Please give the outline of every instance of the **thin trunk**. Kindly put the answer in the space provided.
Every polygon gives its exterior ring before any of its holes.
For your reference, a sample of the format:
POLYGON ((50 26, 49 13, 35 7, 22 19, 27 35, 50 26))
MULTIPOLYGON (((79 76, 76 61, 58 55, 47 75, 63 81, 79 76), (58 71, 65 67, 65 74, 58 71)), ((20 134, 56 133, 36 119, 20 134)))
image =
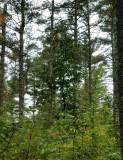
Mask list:
POLYGON ((23 68, 23 64, 24 48, 24 34, 25 20, 24 16, 25 4, 25 0, 22 0, 21 3, 21 19, 20 34, 20 44, 19 59, 19 112, 20 118, 23 114, 24 100, 24 77, 23 68))
MULTIPOLYGON (((74 10, 75 8, 74 13, 74 45, 75 49, 74 47, 75 53, 74 51, 75 56, 74 57, 78 56, 77 55, 77 49, 78 35, 78 21, 77 17, 79 16, 77 16, 78 10, 78 5, 77 0, 75 0, 74 3, 74 10)), ((76 78, 74 78, 74 85, 73 83, 74 87, 73 85, 74 89, 74 92, 73 97, 74 95, 74 100, 73 105, 74 103, 73 110, 73 115, 75 115, 76 102, 77 96, 76 98, 77 92, 76 94, 77 90, 76 83, 76 78)), ((74 68, 76 71, 76 62, 77 64, 76 60, 74 66, 75 64, 75 68, 74 68)))
POLYGON ((33 95, 33 124, 35 124, 35 114, 36 102, 36 98, 35 93, 36 89, 35 85, 36 87, 35 83, 35 79, 34 78, 33 87, 34 92, 33 95))
POLYGON ((117 40, 116 25, 116 17, 115 8, 113 8, 113 12, 112 16, 113 14, 112 21, 112 38, 111 36, 112 40, 112 56, 113 72, 113 88, 114 86, 113 91, 113 100, 114 112, 113 110, 114 114, 113 112, 114 118, 114 123, 117 130, 119 129, 119 118, 118 103, 118 77, 117 73, 118 65, 117 48, 117 40))
MULTIPOLYGON (((4 82, 5 68, 5 47, 6 43, 5 45, 6 39, 6 23, 4 23, 2 27, 2 38, 1 42, 2 40, 1 45, 2 49, 1 47, 0 60, 0 115, 2 115, 2 111, 4 100, 4 82)), ((6 13, 7 9, 7 5, 5 4, 4 6, 3 13, 6 13)))
POLYGON ((123 0, 116 0, 116 8, 117 24, 117 41, 118 57, 118 103, 119 111, 120 127, 120 136, 121 146, 121 150, 122 160, 123 160, 123 0))
MULTIPOLYGON (((92 61, 92 57, 91 42, 91 35, 90 31, 91 33, 90 29, 91 31, 90 26, 90 13, 89 4, 89 0, 87 0, 87 21, 88 35, 88 61, 89 75, 89 103, 91 108, 92 106, 92 67, 91 69, 92 64, 91 59, 92 61)), ((93 129, 94 127, 94 118, 91 118, 92 126, 93 129)), ((92 116, 94 116, 94 109, 92 109, 92 116)))
POLYGON ((50 83, 49 89, 50 91, 49 102, 50 106, 49 113, 49 127, 53 126, 52 125, 52 116, 53 102, 53 67, 54 53, 53 54, 54 50, 54 44, 53 40, 54 34, 54 0, 52 0, 52 4, 51 19, 51 37, 50 35, 51 41, 50 39, 51 43, 50 41, 51 45, 50 56, 50 64, 49 62, 50 68, 50 81, 49 79, 50 83))
MULTIPOLYGON (((75 151, 75 146, 76 140, 75 142, 76 134, 76 130, 74 131, 73 129, 74 134, 73 141, 73 154, 75 151)), ((74 154, 73 155, 74 157, 74 154)))
MULTIPOLYGON (((88 35, 88 61, 89 75, 89 102, 91 107, 92 103, 92 73, 91 62, 92 56, 91 45, 91 41, 90 26, 90 13, 89 4, 89 0, 87 2, 87 21, 88 35)), ((93 127, 94 125, 94 121, 92 117, 91 120, 93 127)), ((93 113, 92 114, 93 116, 93 113)))
MULTIPOLYGON (((75 0, 75 2, 74 2, 75 4, 74 4, 75 6, 74 6, 75 8, 74 18, 76 19, 74 20, 74 42, 75 42, 75 52, 77 51, 77 39, 78 39, 78 36, 77 36, 77 0, 75 0)), ((76 54, 76 53, 75 53, 76 54)))
POLYGON ((63 109, 65 113, 66 107, 66 99, 64 91, 64 85, 62 83, 61 88, 62 97, 63 105, 63 109))

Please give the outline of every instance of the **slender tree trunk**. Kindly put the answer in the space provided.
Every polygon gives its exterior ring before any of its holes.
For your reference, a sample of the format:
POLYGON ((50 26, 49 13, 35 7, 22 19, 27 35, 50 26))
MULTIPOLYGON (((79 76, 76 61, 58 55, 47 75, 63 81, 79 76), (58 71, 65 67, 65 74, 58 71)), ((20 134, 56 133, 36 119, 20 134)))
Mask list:
POLYGON ((123 0, 116 0, 116 8, 117 24, 117 40, 118 56, 118 104, 119 110, 120 126, 120 136, 121 146, 121 150, 122 160, 123 160, 123 0))
POLYGON ((77 21, 78 23, 77 16, 77 0, 75 0, 74 4, 75 2, 74 6, 75 10, 74 17, 75 18, 74 23, 74 41, 75 45, 74 43, 75 47, 75 53, 76 55, 77 47, 77 41, 78 37, 77 32, 77 24, 78 26, 77 21))
MULTIPOLYGON (((74 3, 74 49, 75 53, 74 51, 75 56, 74 57, 78 56, 77 55, 77 51, 78 53, 77 49, 78 37, 78 18, 77 20, 78 16, 78 5, 77 0, 75 0, 74 3)), ((74 93, 73 94, 74 98, 74 102, 72 103, 74 103, 73 110, 73 115, 75 115, 76 101, 77 97, 76 94, 77 96, 77 91, 76 78, 74 78, 74 85, 73 83, 74 87, 73 85, 74 89, 74 93)), ((77 63, 75 60, 75 68, 74 68, 76 71, 76 63, 77 63)))
MULTIPOLYGON (((91 42, 91 33, 90 29, 91 31, 90 24, 90 13, 89 4, 89 0, 87 0, 87 22, 88 36, 88 61, 89 75, 89 103, 91 108, 92 106, 92 67, 91 69, 92 63, 91 61, 92 57, 91 42)), ((94 127, 94 120, 95 119, 91 118, 92 126, 93 129, 94 127)), ((92 109, 92 116, 94 116, 94 109, 92 109)))
POLYGON ((63 105, 63 109, 65 113, 66 107, 66 99, 64 89, 64 85, 62 83, 61 88, 62 97, 63 105))
POLYGON ((33 91, 34 89, 33 98, 33 125, 35 122, 35 114, 36 102, 36 98, 35 94, 36 88, 35 80, 34 78, 33 85, 33 91))
POLYGON ((114 109, 113 113, 114 117, 114 123, 117 130, 119 129, 119 118, 118 103, 118 73, 117 75, 118 64, 117 49, 117 40, 116 25, 116 13, 115 13, 116 11, 113 5, 113 12, 112 16, 113 14, 112 21, 112 38, 111 36, 112 40, 112 58, 113 74, 113 88, 114 86, 113 91, 113 103, 114 109))
POLYGON ((20 34, 20 44, 19 59, 19 113, 20 117, 21 117, 23 113, 24 101, 24 80, 23 65, 24 49, 24 34, 25 20, 24 16, 25 4, 25 0, 22 0, 21 3, 21 19, 20 34))
POLYGON ((52 0, 52 4, 51 19, 51 32, 50 39, 51 37, 50 43, 51 43, 50 58, 50 63, 49 61, 50 69, 50 76, 49 79, 50 77, 49 83, 50 81, 49 88, 50 91, 49 100, 50 107, 49 112, 49 127, 51 127, 52 123, 52 116, 53 102, 53 68, 54 54, 54 44, 53 40, 54 34, 54 0, 52 0))
MULTIPOLYGON (((6 41, 6 23, 4 23, 2 27, 2 36, 1 43, 2 41, 1 45, 2 49, 1 47, 0 60, 0 115, 2 115, 2 111, 4 100, 4 82, 5 68, 5 47, 6 43, 5 45, 6 41)), ((7 5, 5 4, 4 6, 3 13, 6 13, 7 9, 7 5)))

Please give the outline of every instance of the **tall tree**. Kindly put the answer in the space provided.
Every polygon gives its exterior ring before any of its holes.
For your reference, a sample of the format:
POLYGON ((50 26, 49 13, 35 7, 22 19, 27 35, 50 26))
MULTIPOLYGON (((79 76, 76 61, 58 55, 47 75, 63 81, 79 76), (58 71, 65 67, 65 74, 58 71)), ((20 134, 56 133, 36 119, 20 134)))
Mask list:
MULTIPOLYGON (((91 32, 90 17, 90 7, 89 6, 90 2, 91 1, 87 0, 87 5, 86 3, 87 7, 86 5, 87 9, 87 14, 86 18, 87 22, 87 32, 88 46, 88 61, 89 75, 89 99, 90 107, 92 107, 92 100, 93 102, 92 95, 92 66, 91 68, 92 64, 92 56, 91 41, 91 32)), ((91 118, 91 121, 94 128, 94 122, 93 118, 91 118)), ((92 116, 94 115, 94 110, 92 110, 92 116)))
POLYGON ((117 107, 118 101, 118 95, 117 78, 118 78, 117 71, 118 62, 117 61, 117 42, 116 23, 116 15, 115 11, 114 0, 113 1, 107 0, 101 0, 96 7, 97 11, 99 15, 99 19, 98 24, 102 32, 106 32, 109 36, 107 37, 101 38, 101 43, 102 43, 107 46, 111 46, 111 55, 108 51, 109 56, 112 57, 112 62, 111 60, 112 65, 113 79, 113 102, 114 112, 113 110, 114 118, 114 123, 117 130, 119 127, 119 118, 118 105, 117 107))
POLYGON ((32 51, 33 47, 32 43, 33 39, 31 33, 32 26, 30 26, 30 22, 31 24, 33 20, 36 20, 33 18, 37 17, 38 13, 38 7, 33 5, 34 4, 30 1, 20 0, 22 1, 18 1, 12 0, 14 1, 9 1, 10 4, 12 9, 13 14, 11 14, 11 9, 10 12, 10 20, 8 28, 11 26, 11 32, 10 30, 11 36, 9 33, 9 38, 7 39, 12 39, 13 44, 13 46, 11 42, 7 47, 11 49, 13 51, 8 54, 8 57, 12 60, 12 64, 14 67, 13 63, 17 64, 15 65, 16 69, 12 67, 11 73, 13 73, 14 70, 16 70, 16 80, 15 84, 17 85, 16 87, 18 91, 18 96, 16 93, 16 97, 19 97, 19 114, 20 116, 23 114, 25 93, 26 93, 27 79, 27 73, 29 65, 27 63, 29 62, 30 52, 32 51), (26 38, 26 42, 25 40, 26 38))
POLYGON ((116 0, 116 5, 115 3, 116 8, 117 24, 117 40, 118 56, 118 104, 119 110, 120 126, 120 136, 121 146, 121 150, 122 160, 123 160, 123 17, 122 19, 123 15, 123 0, 122 1, 120 0, 116 0))
POLYGON ((52 111, 53 107, 52 109, 53 105, 53 85, 54 87, 53 82, 53 69, 54 55, 54 39, 53 41, 54 37, 54 13, 55 9, 54 4, 54 0, 52 0, 51 16, 51 26, 50 41, 50 54, 49 69, 49 79, 50 77, 49 82, 49 91, 50 89, 49 98, 49 102, 50 106, 49 113, 49 127, 51 127, 52 123, 52 111))
MULTIPOLYGON (((5 68, 5 53, 6 39, 6 24, 5 22, 2 26, 2 30, 1 45, 0 60, 0 116, 2 113, 2 111, 4 99, 4 82, 5 68)), ((7 4, 4 4, 3 14, 6 14, 7 10, 7 4)))
MULTIPOLYGON (((116 12, 115 14, 116 10, 115 7, 112 3, 112 9, 111 13, 113 17, 112 18, 112 27, 111 25, 112 30, 111 34, 112 44, 112 58, 113 74, 113 102, 114 112, 113 110, 114 114, 113 112, 114 116, 114 123, 117 130, 119 130, 119 118, 118 103, 118 62, 117 47, 117 37, 116 22, 116 12)), ((115 0, 112 2, 113 3, 115 0)))
POLYGON ((21 13, 21 18, 20 33, 20 43, 19 58, 19 111, 20 117, 23 113, 24 101, 24 79, 23 64, 24 48, 24 35, 25 19, 25 13, 24 15, 25 11, 25 0, 21 0, 21 9, 20 7, 21 13))

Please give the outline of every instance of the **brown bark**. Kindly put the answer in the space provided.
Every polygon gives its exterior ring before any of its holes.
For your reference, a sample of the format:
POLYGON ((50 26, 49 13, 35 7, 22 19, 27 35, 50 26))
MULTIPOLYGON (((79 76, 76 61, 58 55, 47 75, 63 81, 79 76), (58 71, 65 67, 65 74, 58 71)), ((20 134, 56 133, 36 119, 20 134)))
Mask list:
POLYGON ((119 111, 120 127, 120 136, 121 148, 121 152, 122 160, 123 160, 123 0, 116 0, 116 8, 117 24, 117 41, 118 57, 118 103, 119 111))
MULTIPOLYGON (((5 42, 6 36, 6 23, 4 23, 2 27, 2 32, 1 45, 2 49, 1 47, 0 60, 0 115, 2 115, 2 110, 4 103, 4 82, 5 68, 5 47, 6 43, 5 45, 6 40, 5 42)), ((3 13, 6 13, 7 9, 7 5, 5 4, 4 6, 3 13)))

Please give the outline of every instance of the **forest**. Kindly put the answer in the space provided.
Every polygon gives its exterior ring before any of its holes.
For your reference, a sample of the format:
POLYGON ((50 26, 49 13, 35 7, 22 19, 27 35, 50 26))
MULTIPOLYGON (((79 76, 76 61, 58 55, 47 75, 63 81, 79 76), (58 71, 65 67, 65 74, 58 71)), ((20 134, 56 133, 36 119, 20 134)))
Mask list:
POLYGON ((123 160, 123 0, 31 0, 0 0, 0 160, 123 160))

